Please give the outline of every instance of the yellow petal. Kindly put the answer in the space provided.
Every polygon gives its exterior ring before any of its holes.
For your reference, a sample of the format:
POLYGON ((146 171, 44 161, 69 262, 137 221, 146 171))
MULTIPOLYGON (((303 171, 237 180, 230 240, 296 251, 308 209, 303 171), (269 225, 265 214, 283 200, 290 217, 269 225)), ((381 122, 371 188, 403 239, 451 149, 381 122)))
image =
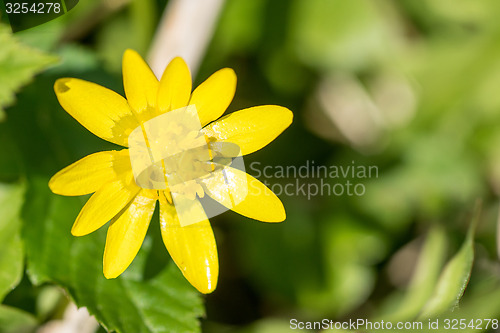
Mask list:
POLYGON ((195 105, 197 109, 201 125, 201 127, 219 118, 225 111, 230 104, 234 96, 236 87, 236 75, 232 69, 228 68, 224 68, 216 72, 196 88, 193 93, 189 102, 190 105, 195 105))
MULTIPOLYGON (((218 277, 218 258, 215 240, 212 229, 208 220, 182 227, 180 225, 175 208, 160 195, 160 221, 162 237, 165 245, 172 258, 187 280, 197 289, 203 293, 209 293, 216 289, 218 277)), ((195 200, 198 205, 200 201, 195 200)))
POLYGON ((286 218, 286 214, 282 203, 278 197, 266 186, 258 180, 242 171, 231 167, 226 167, 225 172, 225 178, 228 183, 222 183, 216 180, 203 180, 202 182, 205 186, 206 193, 212 198, 224 206, 244 216, 264 222, 283 222, 286 218))
POLYGON ((131 169, 128 150, 121 151, 107 151, 95 153, 87 156, 63 169, 54 175, 49 182, 49 186, 53 193, 69 196, 76 196, 83 195, 95 192, 104 185, 116 179, 121 174, 131 169))
POLYGON ((130 106, 141 121, 145 122, 155 116, 155 110, 158 88, 159 84, 157 79, 149 67, 139 54, 135 51, 127 49, 124 54, 122 63, 123 69, 123 82, 126 96, 130 106))
POLYGON ((106 185, 96 192, 92 196, 87 202, 79 214, 73 226, 71 231, 74 236, 84 236, 98 229, 116 216, 133 198, 139 192, 140 188, 135 185, 128 185, 124 184, 123 180, 119 179, 106 185))
POLYGON ((54 87, 55 92, 61 106, 74 118, 91 132, 105 140, 127 147, 127 138, 130 132, 139 125, 137 120, 131 111, 127 101, 120 95, 108 89, 93 83, 82 80, 71 78, 63 78, 56 81, 54 87))
MULTIPOLYGON (((284 107, 271 105, 265 105, 250 108, 234 112, 206 126, 203 130, 209 138, 214 138, 218 142, 229 142, 239 146, 243 155, 251 153, 260 149, 271 142, 291 124, 293 117, 293 113, 288 109, 284 107)), ((218 146, 214 143, 212 149, 218 150, 218 146)))
POLYGON ((157 198, 154 191, 142 189, 128 206, 125 211, 113 219, 108 229, 105 249, 103 261, 103 269, 106 279, 115 278, 125 271, 137 254, 143 242, 152 216, 154 211, 157 198))
POLYGON ((176 57, 169 63, 164 72, 160 81, 158 92, 158 107, 161 113, 166 112, 187 106, 191 94, 192 84, 191 74, 187 65, 182 58, 176 57))

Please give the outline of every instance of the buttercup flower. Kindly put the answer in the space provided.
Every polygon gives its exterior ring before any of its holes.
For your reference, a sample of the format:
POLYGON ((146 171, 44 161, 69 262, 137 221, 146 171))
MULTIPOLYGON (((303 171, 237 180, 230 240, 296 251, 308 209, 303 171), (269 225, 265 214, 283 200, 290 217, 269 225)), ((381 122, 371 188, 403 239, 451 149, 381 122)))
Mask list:
POLYGON ((235 112, 221 118, 235 95, 236 76, 233 70, 226 68, 217 71, 193 91, 190 73, 186 63, 179 57, 171 60, 159 82, 146 63, 135 51, 127 50, 123 58, 123 79, 126 99, 113 91, 93 83, 74 78, 63 78, 56 81, 54 89, 61 106, 81 124, 98 137, 126 148, 118 151, 105 151, 92 154, 59 171, 48 183, 53 193, 69 196, 78 196, 93 193, 79 214, 71 230, 73 236, 84 236, 109 223, 103 261, 103 271, 106 278, 115 278, 125 271, 134 259, 142 244, 157 202, 160 207, 160 224, 163 241, 172 258, 189 282, 202 293, 210 293, 215 289, 218 277, 218 260, 216 244, 211 226, 198 199, 206 195, 243 216, 265 222, 282 222, 286 216, 282 203, 264 184, 239 169, 232 167, 230 161, 236 154, 230 151, 231 145, 238 148, 240 155, 250 154, 267 145, 291 124, 293 116, 290 110, 283 107, 270 105, 254 107, 235 112), (140 154, 155 153, 151 148, 157 143, 161 149, 166 146, 182 149, 195 140, 202 140, 209 157, 199 157, 206 152, 193 149, 171 162, 166 164, 166 159, 152 165, 142 174, 147 179, 144 183, 135 176, 132 155, 136 142, 132 142, 133 133, 144 133, 162 117, 179 111, 182 115, 195 109, 201 131, 185 131, 181 125, 172 122, 167 126, 157 126, 155 137, 160 138, 158 142, 146 139, 144 149, 136 149, 140 154), (202 217, 187 226, 181 223, 178 202, 183 202, 190 216, 202 217), (222 186, 216 173, 218 166, 205 160, 221 156, 226 184, 222 186), (195 175, 185 180, 186 170, 195 175))

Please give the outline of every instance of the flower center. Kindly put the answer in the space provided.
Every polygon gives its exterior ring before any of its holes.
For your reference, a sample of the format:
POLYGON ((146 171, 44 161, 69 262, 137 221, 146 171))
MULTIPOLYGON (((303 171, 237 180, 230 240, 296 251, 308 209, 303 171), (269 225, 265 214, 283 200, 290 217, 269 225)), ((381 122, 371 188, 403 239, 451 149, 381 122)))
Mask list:
MULTIPOLYGON (((130 159, 134 178, 137 185, 143 188, 169 192, 181 225, 188 225, 216 215, 219 208, 205 208, 205 213, 196 198, 203 198, 206 192, 212 196, 226 198, 224 207, 233 207, 241 200, 235 200, 231 194, 235 191, 236 184, 231 180, 232 168, 244 169, 241 152, 238 146, 231 143, 221 142, 211 142, 202 130, 198 114, 194 105, 168 112, 145 122, 131 132, 128 138, 130 159)), ((239 195, 240 199, 245 196, 239 195)))

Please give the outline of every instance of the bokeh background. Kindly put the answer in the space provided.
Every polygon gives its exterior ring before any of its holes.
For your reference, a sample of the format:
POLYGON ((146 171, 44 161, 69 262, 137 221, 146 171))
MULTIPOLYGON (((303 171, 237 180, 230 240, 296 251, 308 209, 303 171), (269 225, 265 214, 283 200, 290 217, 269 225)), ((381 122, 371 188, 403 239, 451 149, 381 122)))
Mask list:
MULTIPOLYGON (((105 227, 98 234, 79 238, 70 236, 70 227, 87 198, 63 198, 52 194, 47 187, 48 179, 61 168, 93 152, 117 148, 86 131, 58 105, 52 86, 57 77, 71 76, 96 82, 122 94, 121 59, 124 49, 133 48, 146 57, 168 1, 154 0, 82 0, 70 13, 41 26, 12 35, 3 15, 0 30, 0 237, 0 332, 59 332, 56 323, 78 321, 69 311, 72 301, 89 309, 107 328, 127 333, 148 332, 213 332, 270 333, 289 332, 292 317, 302 321, 363 319, 405 321, 432 318, 492 319, 500 317, 500 269, 497 252, 497 223, 500 177, 500 1, 489 0, 227 0, 222 7, 194 80, 196 86, 218 69, 231 66, 238 74, 238 88, 228 112, 256 105, 273 104, 284 105, 294 112, 294 123, 269 146, 244 158, 247 164, 258 162, 264 166, 376 166, 379 176, 365 179, 331 178, 322 180, 332 185, 349 180, 364 185, 365 195, 280 195, 288 215, 283 224, 264 224, 229 212, 211 219, 218 245, 220 264, 219 285, 214 293, 203 297, 187 284, 172 263, 159 237, 158 219, 155 214, 139 257, 121 279, 106 282, 102 274, 105 227)), ((271 184, 295 183, 296 178, 260 178, 271 184)), ((74 328, 74 332, 106 331, 91 324, 74 328)), ((320 178, 299 179, 304 184, 319 184, 320 178)), ((463 332, 495 331, 468 327, 463 332)))

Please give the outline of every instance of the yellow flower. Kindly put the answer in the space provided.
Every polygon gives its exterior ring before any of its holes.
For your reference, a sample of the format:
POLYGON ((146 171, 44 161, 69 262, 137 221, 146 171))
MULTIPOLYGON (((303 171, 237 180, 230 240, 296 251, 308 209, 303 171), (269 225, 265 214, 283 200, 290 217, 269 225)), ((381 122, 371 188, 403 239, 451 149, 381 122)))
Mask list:
MULTIPOLYGON (((291 124, 293 116, 290 110, 283 107, 270 105, 249 108, 232 113, 218 120, 232 101, 236 86, 236 75, 232 69, 226 68, 217 71, 191 93, 192 83, 189 69, 180 57, 171 60, 159 82, 146 63, 135 51, 127 50, 123 58, 123 77, 126 99, 113 91, 93 83, 73 78, 61 78, 56 81, 54 89, 61 106, 81 124, 98 137, 121 146, 129 147, 128 136, 137 128, 165 113, 191 105, 195 105, 202 128, 202 132, 212 153, 219 142, 229 142, 239 146, 243 155, 256 151, 267 145, 291 124)), ((53 193, 69 196, 76 196, 94 193, 80 212, 71 230, 74 236, 88 235, 110 221, 107 236, 103 261, 103 271, 106 278, 115 278, 125 271, 134 259, 142 244, 157 202, 160 206, 160 224, 163 241, 172 258, 189 282, 202 293, 210 293, 215 289, 218 277, 218 260, 216 244, 211 226, 205 214, 201 222, 181 227, 170 189, 143 188, 138 185, 134 177, 128 148, 118 151, 105 151, 92 154, 59 171, 48 183, 53 193)), ((286 216, 282 203, 265 185, 244 172, 234 169, 232 182, 237 188, 241 183, 245 188, 246 198, 231 209, 223 199, 216 182, 205 182, 202 186, 194 182, 181 186, 180 193, 189 192, 192 210, 201 210, 201 205, 195 197, 201 197, 205 194, 243 216, 266 222, 282 222, 286 216)), ((166 173, 161 167, 157 168, 162 177, 166 173)))

